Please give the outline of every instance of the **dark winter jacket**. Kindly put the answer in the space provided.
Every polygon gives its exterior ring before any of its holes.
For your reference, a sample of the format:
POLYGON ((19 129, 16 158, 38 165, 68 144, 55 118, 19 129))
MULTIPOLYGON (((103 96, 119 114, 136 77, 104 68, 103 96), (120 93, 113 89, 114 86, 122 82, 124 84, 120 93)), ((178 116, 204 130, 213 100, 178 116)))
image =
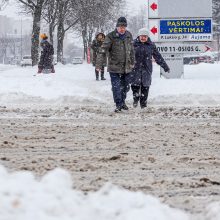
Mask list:
MULTIPOLYGON (((97 39, 99 34, 102 34, 103 36, 103 40, 105 37, 106 36, 102 33, 98 33, 96 36, 96 37, 93 41, 91 46, 93 54, 92 52, 92 60, 93 66, 97 66, 96 65, 97 56, 103 43, 104 42, 97 39)), ((106 66, 107 62, 107 58, 105 55, 105 59, 103 65, 104 66, 106 66)))
POLYGON ((39 68, 42 69, 48 69, 52 68, 53 63, 53 59, 54 51, 53 45, 52 45, 46 40, 42 40, 40 46, 41 46, 43 50, 41 52, 40 61, 38 65, 39 68))
POLYGON ((103 63, 104 63, 105 56, 107 53, 108 61, 108 72, 118 73, 122 74, 126 73, 130 73, 134 64, 134 52, 132 36, 130 32, 128 31, 127 30, 124 36, 120 36, 120 35, 117 30, 117 29, 107 35, 98 55, 97 59, 96 68, 101 68, 102 64, 103 63))
POLYGON ((168 66, 161 55, 158 51, 155 44, 148 37, 148 41, 145 43, 140 42, 139 37, 134 41, 135 57, 135 65, 131 75, 131 84, 134 85, 138 85, 138 86, 142 84, 143 86, 147 87, 151 85, 152 77, 153 66, 152 63, 152 58, 154 58, 157 64, 161 66, 166 72, 170 70, 168 66))

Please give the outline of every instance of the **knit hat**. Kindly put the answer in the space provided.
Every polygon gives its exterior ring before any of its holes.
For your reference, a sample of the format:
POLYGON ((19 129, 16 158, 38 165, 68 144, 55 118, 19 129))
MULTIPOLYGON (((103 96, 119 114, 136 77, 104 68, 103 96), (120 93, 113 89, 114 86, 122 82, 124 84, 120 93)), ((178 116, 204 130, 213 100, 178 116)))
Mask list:
POLYGON ((147 28, 143 28, 139 30, 138 35, 138 36, 142 36, 140 35, 145 36, 149 36, 149 32, 147 28))
POLYGON ((104 37, 102 38, 105 38, 105 34, 102 32, 96 32, 95 37, 96 35, 96 39, 100 34, 104 37))
POLYGON ((43 34, 40 34, 40 38, 44 40, 47 40, 48 38, 48 37, 45 33, 41 33, 43 34))
POLYGON ((117 22, 116 27, 120 27, 121 26, 127 27, 127 21, 125 17, 120 17, 117 22))

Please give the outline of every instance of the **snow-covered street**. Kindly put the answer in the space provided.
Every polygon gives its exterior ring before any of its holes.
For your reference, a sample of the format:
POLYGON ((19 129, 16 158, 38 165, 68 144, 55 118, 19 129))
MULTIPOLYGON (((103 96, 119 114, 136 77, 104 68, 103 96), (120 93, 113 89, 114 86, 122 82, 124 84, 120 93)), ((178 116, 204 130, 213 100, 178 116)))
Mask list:
POLYGON ((164 220, 173 219, 197 219, 218 220, 220 210, 219 203, 212 204, 220 201, 219 185, 220 181, 220 140, 219 136, 220 126, 220 79, 219 64, 202 64, 195 66, 186 66, 184 79, 174 80, 167 80, 159 77, 159 68, 155 65, 153 84, 150 91, 149 107, 145 110, 132 108, 132 99, 130 91, 128 101, 129 111, 118 114, 113 113, 114 105, 112 99, 111 88, 108 74, 107 81, 95 81, 94 71, 92 67, 87 65, 70 66, 57 66, 55 74, 33 76, 37 69, 0 66, 0 143, 1 147, 0 158, 0 164, 4 165, 10 171, 31 171, 39 177, 57 167, 66 169, 71 175, 75 191, 71 190, 71 182, 69 175, 60 171, 51 173, 39 183, 30 176, 21 172, 17 174, 9 174, 1 168, 0 175, 0 198, 4 203, 4 207, 0 209, 1 220, 16 219, 89 219, 118 219, 146 219, 147 213, 150 219, 164 220), (158 198, 160 202, 151 197, 116 189, 109 186, 95 193, 90 193, 99 189, 108 182, 132 191, 140 191, 158 198), (49 207, 38 202, 45 199, 51 201, 49 207), (31 215, 34 205, 39 214, 34 217, 31 215), (118 209, 118 202, 123 205, 122 209, 118 209), (88 196, 83 195, 80 191, 87 192, 88 196), (164 207, 163 203, 175 208, 164 207), (26 205, 32 201, 33 206, 26 205), (82 213, 86 213, 87 218, 82 213))

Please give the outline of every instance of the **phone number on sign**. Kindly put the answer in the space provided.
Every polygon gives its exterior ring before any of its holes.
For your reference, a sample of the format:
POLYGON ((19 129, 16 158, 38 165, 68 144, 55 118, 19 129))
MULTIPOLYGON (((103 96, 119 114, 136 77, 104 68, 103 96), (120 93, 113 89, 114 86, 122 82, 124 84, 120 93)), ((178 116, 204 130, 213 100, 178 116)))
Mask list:
POLYGON ((171 47, 166 46, 164 47, 157 47, 158 51, 161 52, 181 52, 179 53, 186 52, 199 52, 201 51, 199 47, 197 46, 181 46, 177 47, 173 46, 175 47, 169 46, 171 47))

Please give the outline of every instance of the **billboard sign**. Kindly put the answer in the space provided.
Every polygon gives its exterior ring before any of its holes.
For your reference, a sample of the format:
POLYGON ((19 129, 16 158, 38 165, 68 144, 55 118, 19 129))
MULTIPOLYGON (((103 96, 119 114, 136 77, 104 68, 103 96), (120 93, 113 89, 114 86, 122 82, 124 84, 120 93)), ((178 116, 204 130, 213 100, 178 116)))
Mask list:
POLYGON ((185 18, 183 17, 192 18, 201 18, 212 17, 212 0, 149 0, 148 3, 149 18, 185 18))
POLYGON ((149 20, 150 37, 151 37, 153 41, 158 42, 177 41, 181 42, 186 41, 212 41, 212 19, 208 18, 201 19, 197 19, 193 18, 195 19, 164 19, 158 20, 160 19, 155 19, 149 20))

